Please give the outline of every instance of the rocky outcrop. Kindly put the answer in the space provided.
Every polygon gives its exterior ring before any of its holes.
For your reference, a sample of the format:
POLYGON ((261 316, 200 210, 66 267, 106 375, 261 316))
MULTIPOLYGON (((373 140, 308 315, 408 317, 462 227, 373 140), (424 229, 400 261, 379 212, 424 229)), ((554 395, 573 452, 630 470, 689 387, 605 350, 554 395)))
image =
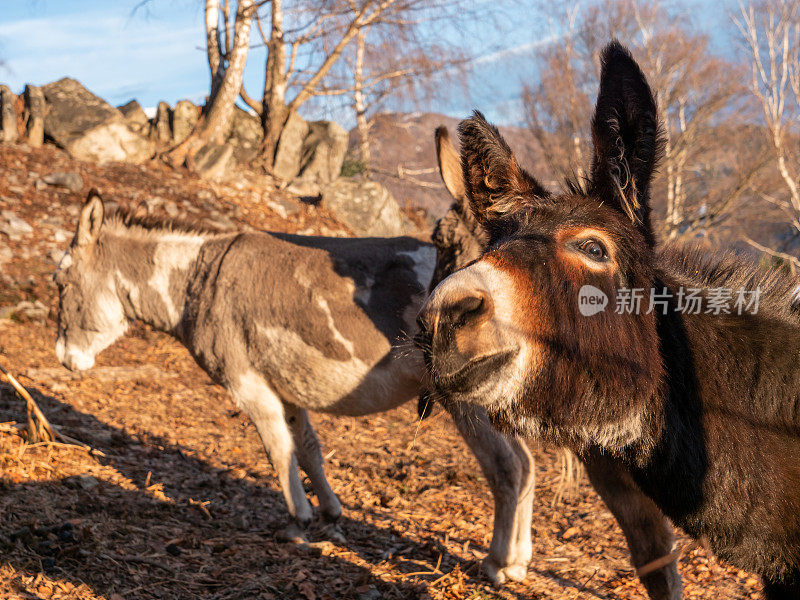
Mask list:
POLYGON ((26 85, 23 95, 24 99, 24 115, 26 142, 31 146, 37 148, 43 144, 46 127, 45 116, 45 97, 41 88, 30 85, 26 85))
POLYGON ((131 129, 140 135, 147 136, 149 131, 149 121, 146 114, 140 105, 136 100, 132 100, 127 103, 118 107, 118 109, 122 114, 131 129))
MULTIPOLYGON (((165 102, 160 102, 151 120, 135 99, 115 108, 73 79, 64 78, 41 87, 26 86, 23 99, 17 99, 7 86, 0 86, 0 142, 14 142, 21 136, 30 146, 39 146, 46 140, 62 148, 73 158, 97 163, 116 162, 140 163, 182 144, 189 138, 202 118, 202 107, 183 99, 172 108, 165 102)), ((322 187, 335 181, 340 175, 348 143, 348 133, 335 122, 323 121, 307 122, 294 112, 290 117, 278 143, 273 172, 279 180, 301 187, 308 196, 318 196, 322 187)), ((233 161, 245 166, 258 161, 263 139, 263 129, 260 117, 235 106, 229 132, 223 144, 208 144, 192 161, 204 177, 218 180, 233 161)), ((43 189, 50 185, 40 177, 37 184, 43 189)))
POLYGON ((259 118, 235 106, 231 132, 228 141, 233 147, 233 156, 236 161, 241 164, 247 164, 253 161, 257 156, 260 149, 263 133, 261 123, 259 118))
POLYGON ((48 109, 44 124, 45 134, 70 154, 73 158, 100 163, 118 161, 140 163, 152 157, 155 150, 151 142, 131 129, 120 111, 92 93, 75 80, 65 78, 42 87, 48 105, 48 109))
POLYGON ((0 141, 8 143, 12 143, 18 141, 19 133, 17 125, 16 100, 17 99, 8 86, 4 85, 0 85, 0 141))
POLYGON ((192 132, 199 119, 201 110, 198 106, 187 100, 180 100, 176 105, 172 112, 172 142, 176 145, 186 140, 192 132))
POLYGON ((354 234, 364 236, 398 236, 407 233, 410 228, 397 203, 389 191, 377 182, 341 178, 323 187, 321 191, 321 204, 350 229, 354 234))
POLYGON ((303 142, 299 176, 303 180, 323 185, 334 181, 339 177, 348 145, 348 133, 338 123, 331 121, 319 121, 309 123, 309 132, 303 142))
POLYGON ((348 133, 335 122, 325 121, 307 122, 294 112, 290 117, 278 143, 273 173, 277 177, 285 181, 300 179, 307 183, 324 185, 335 181, 339 176, 348 144, 348 133))

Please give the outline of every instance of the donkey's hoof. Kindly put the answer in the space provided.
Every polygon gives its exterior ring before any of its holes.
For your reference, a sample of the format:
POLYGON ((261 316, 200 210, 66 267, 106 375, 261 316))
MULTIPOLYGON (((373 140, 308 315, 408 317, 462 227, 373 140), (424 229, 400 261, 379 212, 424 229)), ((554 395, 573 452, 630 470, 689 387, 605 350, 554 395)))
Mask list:
POLYGON ((302 528, 297 523, 292 523, 284 529, 278 531, 277 536, 278 540, 285 542, 289 542, 297 544, 307 544, 308 540, 302 528))
POLYGON ((338 545, 345 545, 347 541, 341 528, 335 523, 330 523, 322 528, 322 532, 325 537, 332 542, 338 545))
POLYGON ((502 585, 508 581, 520 581, 524 580, 527 574, 527 565, 520 564, 516 564, 501 566, 496 563, 491 559, 487 557, 482 564, 482 569, 484 573, 491 581, 496 586, 502 585))

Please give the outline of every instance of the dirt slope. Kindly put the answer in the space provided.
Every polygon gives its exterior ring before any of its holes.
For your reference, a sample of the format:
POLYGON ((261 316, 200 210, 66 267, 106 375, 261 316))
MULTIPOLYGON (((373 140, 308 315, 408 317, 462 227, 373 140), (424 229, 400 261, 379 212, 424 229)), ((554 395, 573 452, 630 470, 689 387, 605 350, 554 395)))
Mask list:
MULTIPOLYGON (((632 575, 622 534, 585 480, 574 495, 554 504, 560 472, 557 450, 532 444, 537 460, 537 496, 534 515, 534 558, 525 582, 496 591, 479 576, 479 563, 491 537, 492 501, 483 477, 446 416, 440 413, 417 426, 414 405, 362 419, 312 416, 325 449, 329 479, 345 505, 342 527, 349 542, 342 546, 327 543, 313 530, 316 546, 306 552, 273 539, 286 514, 278 483, 252 426, 225 393, 198 368, 184 348, 167 336, 140 326, 100 356, 95 370, 77 377, 59 366, 53 355, 55 290, 50 280, 55 252, 67 242, 55 240, 72 231, 79 204, 91 185, 123 204, 150 201, 157 211, 177 211, 229 226, 329 233, 344 230, 323 211, 279 195, 267 180, 244 175, 235 185, 213 186, 161 167, 95 166, 67 161, 58 151, 0 147, 0 211, 11 210, 35 227, 33 235, 12 242, 0 233, 0 241, 13 256, 0 270, 0 307, 37 299, 51 310, 45 320, 0 319, 0 360, 31 389, 54 424, 100 451, 93 453, 74 447, 26 444, 15 425, 25 422, 24 407, 5 384, 0 392, 0 598, 50 599, 193 599, 296 598, 310 600, 389 598, 500 599, 644 599, 643 589, 632 575), (85 184, 80 193, 34 189, 38 177, 57 170, 80 172, 85 184), (287 210, 298 212, 291 220, 283 217, 287 210)), ((754 596, 759 584, 749 574, 715 564, 699 549, 681 559, 686 598, 746 598, 754 596)))

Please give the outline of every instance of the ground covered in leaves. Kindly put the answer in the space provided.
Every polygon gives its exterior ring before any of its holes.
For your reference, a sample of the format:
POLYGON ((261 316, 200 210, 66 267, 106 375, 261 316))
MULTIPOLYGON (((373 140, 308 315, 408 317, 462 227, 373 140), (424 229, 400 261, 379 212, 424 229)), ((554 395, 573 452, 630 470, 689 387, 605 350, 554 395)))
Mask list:
MULTIPOLYGON (((414 406, 360 419, 312 415, 325 449, 328 477, 345 506, 342 522, 346 545, 331 544, 315 526, 310 533, 315 543, 305 549, 275 540, 274 532, 285 523, 286 514, 278 483, 251 423, 193 361, 184 348, 166 336, 140 326, 100 356, 97 367, 84 375, 73 375, 58 365, 53 353, 56 300, 50 278, 59 249, 65 247, 83 197, 92 185, 120 204, 148 203, 152 210, 191 216, 223 227, 244 226, 329 234, 346 232, 324 210, 284 195, 265 178, 250 174, 225 184, 209 184, 164 167, 96 166, 69 161, 57 150, 0 147, 0 211, 10 211, 33 226, 33 232, 13 241, 0 235, 0 309, 38 300, 50 311, 46 317, 11 311, 0 322, 0 363, 18 375, 56 427, 94 448, 28 443, 19 427, 25 422, 24 406, 7 385, 0 385, 0 599, 191 599, 297 598, 306 600, 427 598, 452 600, 555 598, 623 599, 646 598, 632 572, 621 531, 586 481, 559 502, 560 466, 558 450, 533 444, 537 479, 533 529, 534 555, 526 581, 495 590, 480 576, 479 565, 491 538, 492 500, 483 476, 446 415, 441 412, 418 425, 414 406), (35 184, 39 177, 58 170, 80 173, 85 187, 78 193, 35 184)), ((680 559, 686 598, 756 598, 759 586, 752 575, 721 565, 698 548, 680 559)))

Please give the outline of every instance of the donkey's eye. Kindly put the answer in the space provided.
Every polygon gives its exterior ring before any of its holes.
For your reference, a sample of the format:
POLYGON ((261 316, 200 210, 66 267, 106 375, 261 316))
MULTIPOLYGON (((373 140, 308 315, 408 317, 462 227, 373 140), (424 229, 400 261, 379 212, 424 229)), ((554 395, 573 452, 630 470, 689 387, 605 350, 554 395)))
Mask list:
POLYGON ((578 245, 578 249, 585 254, 594 260, 599 261, 604 261, 608 256, 605 248, 599 241, 592 239, 582 241, 578 245))

